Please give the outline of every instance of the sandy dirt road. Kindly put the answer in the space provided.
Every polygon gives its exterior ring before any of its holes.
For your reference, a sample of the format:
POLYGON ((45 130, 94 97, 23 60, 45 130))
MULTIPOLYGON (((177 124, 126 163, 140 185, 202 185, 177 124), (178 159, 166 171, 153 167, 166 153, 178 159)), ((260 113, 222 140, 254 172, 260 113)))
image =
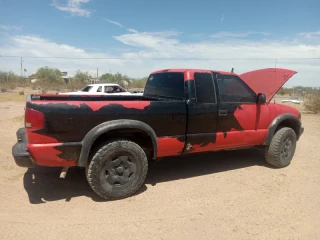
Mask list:
POLYGON ((260 149, 253 149, 230 152, 208 153, 186 157, 168 158, 151 165, 145 185, 137 195, 120 201, 104 202, 95 195, 88 186, 82 169, 71 169, 64 180, 57 179, 61 169, 47 168, 24 169, 16 166, 11 156, 11 147, 16 142, 15 132, 23 123, 24 103, 8 102, 0 102, 0 135, 2 139, 0 150, 0 223, 0 239, 208 239, 320 239, 320 117, 313 115, 302 115, 305 132, 298 144, 296 154, 290 166, 283 169, 273 169, 264 163, 263 154, 260 149))

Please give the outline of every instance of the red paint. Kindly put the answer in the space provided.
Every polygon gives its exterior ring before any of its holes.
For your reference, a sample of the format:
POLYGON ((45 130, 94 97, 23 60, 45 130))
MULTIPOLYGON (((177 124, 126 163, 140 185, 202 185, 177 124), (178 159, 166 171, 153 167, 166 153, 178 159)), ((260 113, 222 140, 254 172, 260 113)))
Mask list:
POLYGON ((158 138, 158 152, 157 157, 173 156, 180 155, 183 150, 185 143, 178 140, 177 138, 164 137, 162 138, 158 138))
POLYGON ((266 105, 247 104, 243 104, 235 111, 234 115, 239 123, 243 128, 245 130, 267 129, 271 122, 270 115, 269 105, 265 104, 266 105))
POLYGON ((299 114, 299 110, 298 110, 295 108, 282 104, 275 104, 272 103, 268 104, 270 108, 270 117, 272 120, 278 116, 284 113, 290 113, 297 117, 298 119, 299 114))
MULTIPOLYGON (((29 124, 28 125, 31 125, 32 128, 40 129, 44 127, 44 114, 41 112, 31 109, 27 108, 25 112, 25 122, 29 124)), ((29 126, 25 126, 27 127, 29 126)))
POLYGON ((237 148, 254 146, 257 145, 261 145, 264 141, 268 133, 268 129, 262 129, 260 130, 250 130, 242 132, 236 131, 234 131, 228 132, 226 138, 222 132, 218 132, 216 136, 216 141, 215 143, 211 143, 206 146, 202 147, 199 145, 193 145, 192 148, 194 150, 190 151, 195 153, 198 152, 215 151, 229 149, 237 148))
POLYGON ((68 166, 75 166, 78 159, 75 159, 71 161, 69 159, 68 161, 60 158, 57 155, 61 153, 61 152, 53 148, 62 144, 60 143, 55 143, 53 144, 27 144, 28 152, 29 150, 30 154, 37 165, 44 166, 53 166, 57 167, 68 166))
POLYGON ((268 129, 262 129, 258 130, 253 130, 245 131, 244 134, 244 142, 245 146, 249 146, 262 145, 264 141, 267 136, 268 132, 268 129))
POLYGON ((100 101, 69 101, 67 102, 63 101, 59 101, 43 100, 43 101, 36 102, 38 101, 33 101, 30 103, 40 105, 44 104, 48 104, 52 105, 57 104, 66 104, 70 106, 76 106, 80 108, 82 104, 83 105, 86 105, 90 107, 93 111, 97 111, 101 109, 103 107, 110 105, 117 104, 121 105, 126 108, 130 108, 142 110, 146 107, 150 105, 150 101, 100 101))
POLYGON ((268 68, 266 69, 262 69, 249 72, 241 74, 240 77, 242 80, 248 84, 250 88, 257 93, 262 93, 266 94, 267 100, 268 103, 276 93, 293 75, 297 73, 296 71, 286 69, 276 68, 268 68))

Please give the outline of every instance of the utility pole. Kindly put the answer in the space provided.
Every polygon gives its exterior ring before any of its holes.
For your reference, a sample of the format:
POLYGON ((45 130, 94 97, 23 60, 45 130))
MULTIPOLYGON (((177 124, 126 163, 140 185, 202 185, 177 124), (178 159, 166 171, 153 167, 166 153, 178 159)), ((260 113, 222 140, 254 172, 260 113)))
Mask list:
POLYGON ((293 85, 293 91, 291 99, 292 98, 293 99, 295 92, 294 94, 294 89, 295 87, 293 85))
POLYGON ((21 77, 23 77, 23 73, 22 62, 23 61, 21 56, 21 77))

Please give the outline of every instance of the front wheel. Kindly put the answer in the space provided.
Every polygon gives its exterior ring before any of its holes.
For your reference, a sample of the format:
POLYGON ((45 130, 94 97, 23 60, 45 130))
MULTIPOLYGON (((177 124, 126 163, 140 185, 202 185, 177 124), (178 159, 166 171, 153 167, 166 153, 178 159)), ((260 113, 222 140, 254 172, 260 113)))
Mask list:
POLYGON ((93 157, 86 171, 87 179, 89 184, 96 194, 105 199, 109 200, 113 200, 128 197, 134 194, 143 184, 147 174, 148 168, 148 163, 146 155, 142 148, 135 143, 130 141, 121 140, 107 143, 98 150, 93 157))
POLYGON ((265 150, 265 160, 271 165, 275 167, 279 167, 279 168, 288 166, 290 164, 295 152, 296 146, 296 135, 293 129, 286 127, 284 127, 277 131, 275 135, 274 135, 270 144, 265 150))

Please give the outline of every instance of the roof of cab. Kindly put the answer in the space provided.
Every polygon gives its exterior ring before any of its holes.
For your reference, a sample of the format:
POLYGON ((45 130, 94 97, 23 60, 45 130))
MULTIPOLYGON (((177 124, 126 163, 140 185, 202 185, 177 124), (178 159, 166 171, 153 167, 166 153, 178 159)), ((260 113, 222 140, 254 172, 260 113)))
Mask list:
POLYGON ((155 71, 150 74, 154 74, 156 73, 173 72, 184 72, 182 73, 188 72, 192 73, 199 72, 215 72, 220 74, 237 75, 239 75, 231 72, 228 72, 216 70, 212 70, 198 69, 181 68, 174 69, 174 68, 172 69, 164 69, 155 71))

